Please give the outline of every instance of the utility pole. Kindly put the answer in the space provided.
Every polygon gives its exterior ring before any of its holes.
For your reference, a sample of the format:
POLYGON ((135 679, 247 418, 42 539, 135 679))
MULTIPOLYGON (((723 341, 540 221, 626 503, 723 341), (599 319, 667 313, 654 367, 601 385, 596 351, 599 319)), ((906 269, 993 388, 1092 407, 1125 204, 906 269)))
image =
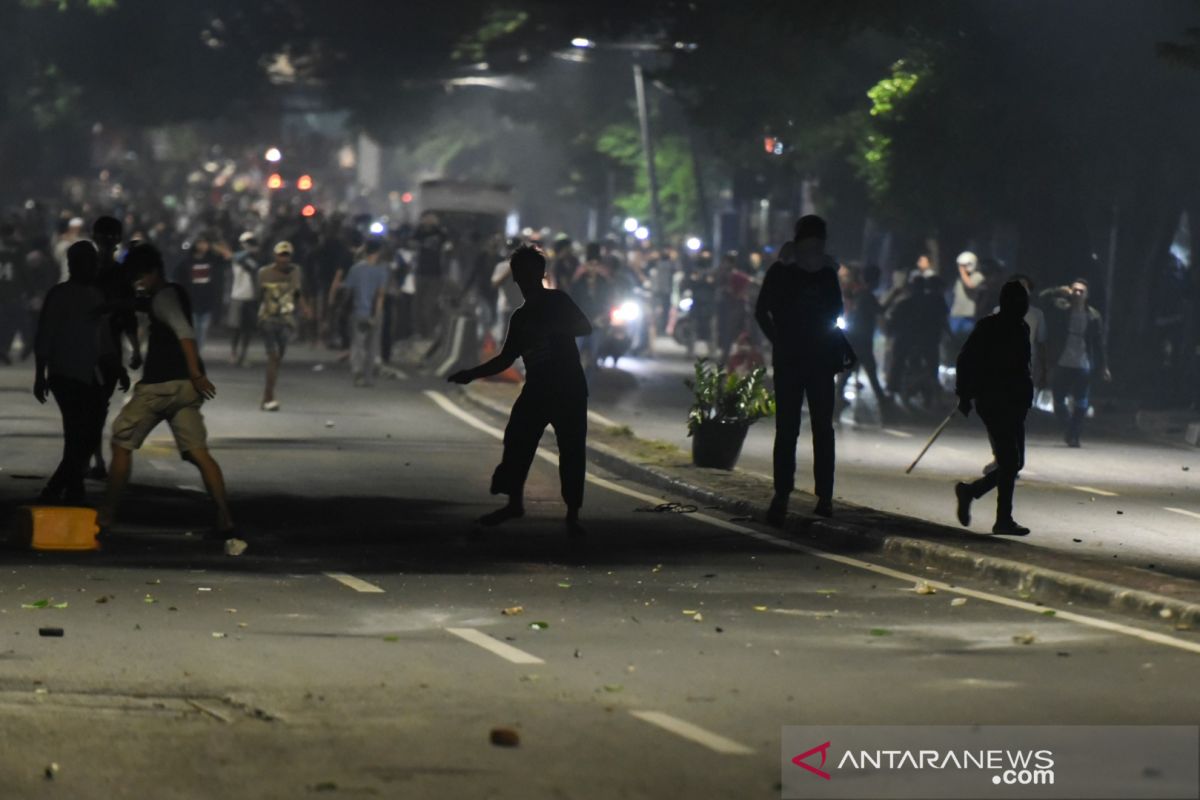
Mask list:
POLYGON ((658 184, 651 135, 643 71, 640 63, 634 63, 633 68, 637 106, 639 118, 642 147, 645 158, 648 186, 650 194, 653 231, 653 237, 660 245, 666 242, 665 232, 662 226, 662 216, 659 201, 658 184))

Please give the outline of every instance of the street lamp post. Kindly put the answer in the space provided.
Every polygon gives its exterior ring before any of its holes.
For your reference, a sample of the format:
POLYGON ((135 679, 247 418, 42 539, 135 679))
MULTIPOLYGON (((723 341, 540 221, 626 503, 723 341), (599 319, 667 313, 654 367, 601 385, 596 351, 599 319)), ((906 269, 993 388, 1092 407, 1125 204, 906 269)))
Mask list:
POLYGON ((643 71, 641 63, 634 63, 633 70, 641 139, 651 203, 651 212, 653 228, 658 241, 662 244, 664 231, 659 200, 658 185, 650 127, 643 71))

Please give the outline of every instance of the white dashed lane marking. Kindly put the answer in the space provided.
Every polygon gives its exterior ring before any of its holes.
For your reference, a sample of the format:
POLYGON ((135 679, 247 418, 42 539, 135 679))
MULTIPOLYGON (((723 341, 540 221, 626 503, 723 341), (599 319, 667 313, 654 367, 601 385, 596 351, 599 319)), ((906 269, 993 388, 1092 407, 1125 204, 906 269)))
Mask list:
POLYGON ((1069 488, 1085 493, 1105 497, 1115 497, 1119 496, 1117 493, 1093 487, 1082 485, 1068 485, 1069 488))
POLYGON ((326 576, 358 592, 365 593, 384 593, 385 590, 378 586, 346 573, 334 572, 324 572, 326 576))
POLYGON ((447 632, 484 649, 514 664, 544 664, 544 660, 504 643, 485 633, 476 629, 468 628, 445 628, 447 632))
POLYGON ((719 754, 732 755, 748 755, 754 753, 752 749, 735 741, 663 712, 653 711, 630 711, 632 716, 688 740, 701 745, 719 754))
MULTIPOLYGON (((961 595, 1043 616, 1049 611, 1055 611, 1055 619, 1124 635, 1200 655, 1200 643, 1104 619, 1091 617, 1072 611, 1045 606, 921 577, 885 566, 817 549, 702 513, 688 514, 689 519, 760 540, 776 546, 847 566, 886 576, 911 585, 921 581, 945 593, 961 595)), ((502 441, 504 432, 477 419, 440 392, 428 390, 424 394, 448 413, 469 425, 502 441)), ((587 482, 647 503, 658 504, 661 499, 588 473, 587 482)), ((540 447, 536 454, 554 464, 558 463, 557 455, 540 447)))

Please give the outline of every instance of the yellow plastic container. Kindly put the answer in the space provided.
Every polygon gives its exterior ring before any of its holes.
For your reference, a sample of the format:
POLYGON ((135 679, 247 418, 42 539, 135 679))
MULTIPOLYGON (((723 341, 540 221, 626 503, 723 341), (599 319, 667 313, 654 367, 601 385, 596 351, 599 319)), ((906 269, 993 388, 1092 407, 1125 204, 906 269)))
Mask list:
POLYGON ((47 551, 83 551, 98 550, 100 546, 96 538, 99 529, 96 523, 96 511, 90 508, 41 506, 22 507, 21 522, 22 532, 29 540, 33 549, 47 551))

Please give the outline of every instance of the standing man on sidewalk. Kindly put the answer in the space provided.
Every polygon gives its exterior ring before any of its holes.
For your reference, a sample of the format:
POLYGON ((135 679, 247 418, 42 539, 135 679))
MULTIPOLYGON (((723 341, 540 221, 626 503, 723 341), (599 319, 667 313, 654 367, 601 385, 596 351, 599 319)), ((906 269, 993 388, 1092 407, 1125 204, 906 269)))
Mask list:
POLYGON ((514 311, 502 351, 489 362, 449 375, 448 380, 462 385, 503 372, 520 356, 525 362, 526 383, 514 405, 505 431, 503 457, 492 478, 491 493, 508 495, 508 505, 481 517, 479 522, 487 527, 524 516, 523 489, 545 426, 553 425, 559 450, 559 468, 562 496, 567 506, 566 523, 570 536, 585 533, 578 520, 583 498, 586 466, 587 384, 575 340, 591 333, 591 324, 565 292, 543 288, 547 262, 543 254, 531 245, 517 248, 510 260, 512 274, 526 301, 514 311))
POLYGON ((843 351, 839 347, 842 340, 836 326, 844 310, 836 263, 825 253, 826 223, 822 218, 810 214, 799 219, 794 227, 794 263, 777 262, 768 269, 759 295, 755 315, 759 325, 772 346, 777 409, 774 451, 774 496, 768 512, 768 522, 780 526, 786 517, 789 496, 794 487, 795 455, 805 395, 808 400, 813 443, 813 465, 817 502, 815 514, 831 518, 835 460, 835 441, 833 425, 834 395, 834 375, 840 371, 843 351))
POLYGON ((106 502, 96 518, 101 530, 113 524, 122 494, 132 471, 132 454, 159 423, 165 421, 169 424, 182 459, 196 465, 216 508, 216 534, 223 539, 232 538, 234 526, 228 506, 224 481, 220 467, 208 451, 206 430, 200 409, 203 401, 215 397, 215 388, 206 375, 196 342, 189 297, 181 286, 166 281, 162 256, 152 244, 137 244, 130 251, 125 262, 137 284, 150 298, 148 347, 141 381, 136 385, 132 399, 122 410, 112 425, 112 453, 106 502))
POLYGON ((1029 295, 1020 282, 1010 280, 1001 290, 999 312, 979 321, 958 356, 956 391, 963 416, 968 416, 974 405, 986 427, 997 468, 972 483, 958 482, 955 487, 958 519, 963 526, 969 526, 971 502, 995 488, 998 492, 996 520, 992 530, 994 534, 1025 536, 1031 531, 1015 522, 1012 515, 1015 481, 1024 464, 1025 438, 1025 419, 1033 401, 1030 332, 1024 318, 1029 308, 1029 295))
POLYGON ((359 387, 372 385, 379 353, 382 324, 384 317, 383 310, 390 278, 388 267, 381 263, 383 243, 379 238, 369 238, 364 245, 364 258, 352 266, 342 287, 351 294, 352 323, 351 364, 354 386, 359 387))
POLYGON ((1089 287, 1085 279, 1076 279, 1071 285, 1044 290, 1041 294, 1047 323, 1049 363, 1055 365, 1051 381, 1055 414, 1063 428, 1064 440, 1069 447, 1078 449, 1084 420, 1087 416, 1092 374, 1099 374, 1105 382, 1111 381, 1104 347, 1102 317, 1098 310, 1088 304, 1089 287), (1068 413, 1068 400, 1072 406, 1068 413))

